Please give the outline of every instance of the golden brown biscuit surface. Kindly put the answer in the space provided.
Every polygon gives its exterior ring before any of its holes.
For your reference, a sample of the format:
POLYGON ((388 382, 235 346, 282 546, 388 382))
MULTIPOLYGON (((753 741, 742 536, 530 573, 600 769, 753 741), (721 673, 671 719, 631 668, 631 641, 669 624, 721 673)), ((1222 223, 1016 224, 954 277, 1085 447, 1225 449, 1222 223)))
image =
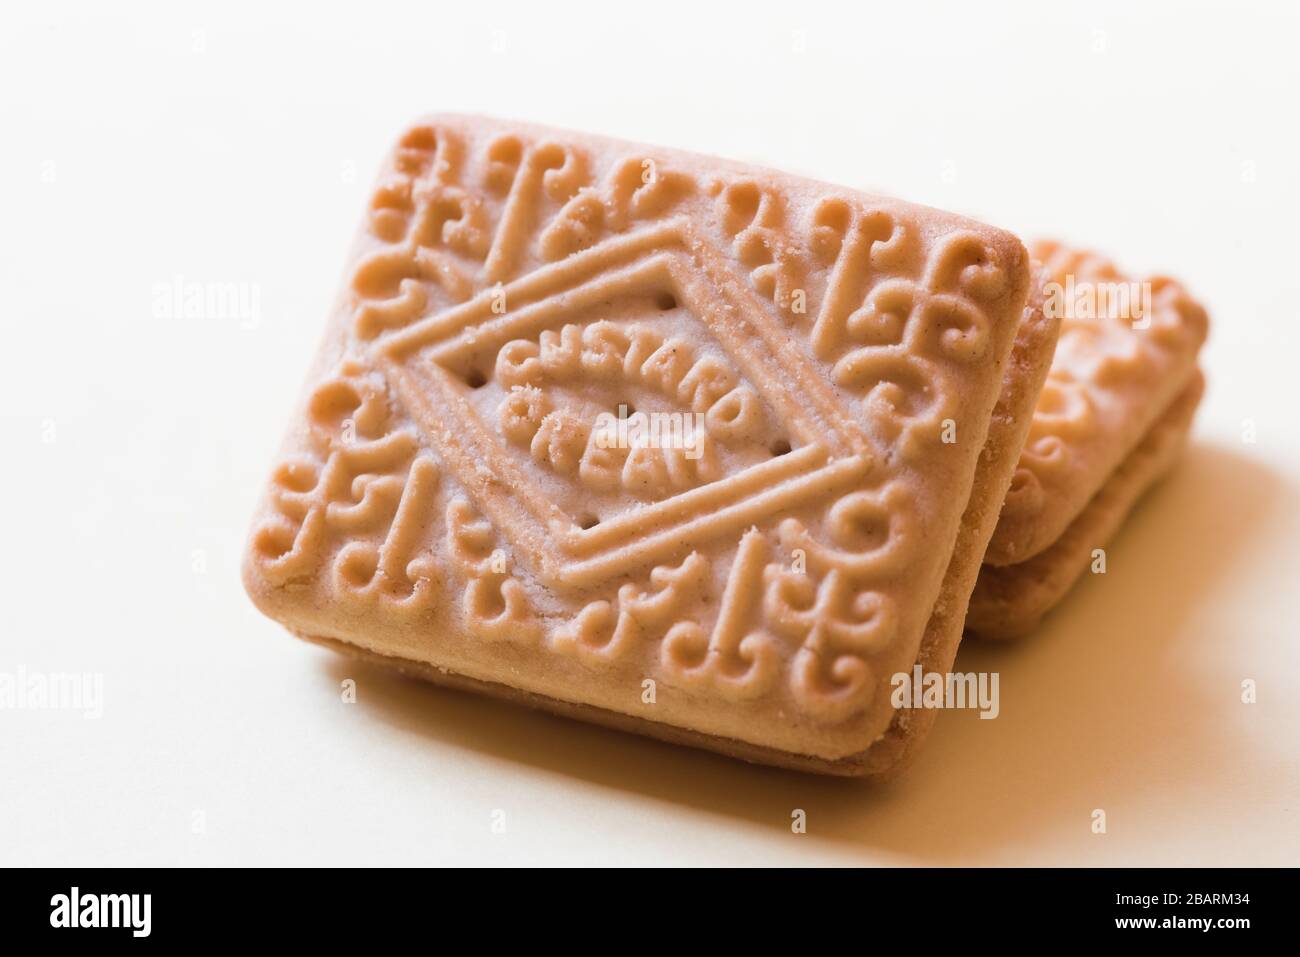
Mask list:
MULTIPOLYGON (((736 745, 741 757, 858 773, 894 765, 915 735, 889 705, 889 679, 918 661, 951 662, 974 575, 1019 448, 1021 424, 991 418, 1029 287, 1027 255, 1014 236, 949 214, 693 154, 498 121, 441 115, 412 126, 388 161, 305 399, 253 528, 243 574, 257 605, 297 633, 555 706, 653 723, 665 735, 736 745), (701 427, 686 448, 633 426, 685 428, 687 415, 701 427)), ((1051 349, 1043 325, 1013 372, 1016 404, 1027 406, 1051 349)))

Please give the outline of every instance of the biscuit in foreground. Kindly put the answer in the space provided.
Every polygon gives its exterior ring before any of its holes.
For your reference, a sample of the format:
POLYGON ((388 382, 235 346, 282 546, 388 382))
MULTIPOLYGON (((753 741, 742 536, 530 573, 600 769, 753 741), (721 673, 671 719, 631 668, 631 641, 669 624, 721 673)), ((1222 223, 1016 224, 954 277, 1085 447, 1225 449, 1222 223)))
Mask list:
POLYGON ((1014 236, 956 216, 716 159, 517 124, 444 115, 412 126, 392 155, 349 263, 348 279, 253 530, 243 572, 257 605, 295 633, 447 682, 759 761, 836 773, 875 773, 897 767, 930 722, 889 705, 892 674, 951 664, 972 583, 1018 455, 1033 389, 1022 380, 1045 373, 1054 330, 1023 323, 1028 256, 1014 236), (702 423, 690 447, 632 437, 632 422, 687 420, 702 423), (1020 413, 993 418, 1016 333, 1025 329, 1027 355, 1013 368, 1020 413))
MULTIPOLYGON (((952 668, 959 644, 972 580, 980 568, 979 558, 993 528, 1028 426, 1030 410, 1046 376, 1059 324, 1042 313, 1041 298, 1026 308, 982 455, 979 469, 934 613, 930 617, 916 661, 926 673, 946 673, 952 668)), ((614 729, 632 732, 671 743, 702 748, 743 760, 795 770, 842 776, 894 776, 910 763, 937 716, 933 710, 897 712, 884 736, 862 752, 834 760, 784 751, 651 721, 639 716, 533 694, 505 684, 473 679, 421 661, 378 654, 349 643, 317 635, 297 633, 300 638, 441 686, 472 692, 614 729)))

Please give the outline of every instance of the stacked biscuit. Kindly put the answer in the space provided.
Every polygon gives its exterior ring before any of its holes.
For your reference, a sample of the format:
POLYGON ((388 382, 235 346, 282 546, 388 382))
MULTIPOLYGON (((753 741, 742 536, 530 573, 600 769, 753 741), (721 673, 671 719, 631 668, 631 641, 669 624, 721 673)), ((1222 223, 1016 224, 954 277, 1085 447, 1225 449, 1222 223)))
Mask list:
POLYGON ((1104 548, 1142 493, 1171 468, 1183 445, 1205 385, 1196 359, 1207 332, 1207 314, 1178 283, 1164 276, 1138 282, 1120 273, 1108 260, 1051 243, 1039 243, 1030 251, 1041 264, 1046 306, 1061 317, 1060 337, 1050 372, 1036 403, 1029 434, 970 603, 966 628, 984 638, 1012 638, 1028 633, 1086 571, 1104 569, 1104 548))
POLYGON ((1171 461, 1200 394, 1195 361, 1206 318, 1174 282, 1153 279, 1145 311, 1109 297, 1099 312, 1077 284, 1121 283, 1107 263, 1052 247, 1035 250, 1041 269, 1014 235, 950 214, 754 167, 662 148, 485 119, 441 115, 412 125, 389 156, 350 258, 346 282, 256 519, 243 568, 246 587, 259 607, 300 637, 438 682, 762 763, 848 776, 897 772, 916 751, 936 713, 899 689, 916 675, 946 675, 964 630, 996 637, 1025 631, 1061 595, 1140 493, 1171 461))

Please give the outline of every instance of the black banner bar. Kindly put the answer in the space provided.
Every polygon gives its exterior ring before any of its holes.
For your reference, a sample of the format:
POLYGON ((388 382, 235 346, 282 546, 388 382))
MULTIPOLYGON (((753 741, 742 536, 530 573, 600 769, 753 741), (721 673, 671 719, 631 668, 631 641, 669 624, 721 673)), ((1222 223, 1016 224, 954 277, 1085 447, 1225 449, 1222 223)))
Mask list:
MULTIPOLYGON (((249 942, 268 926, 291 930, 295 944, 374 943, 376 933, 434 919, 446 927, 469 914, 498 914, 488 931, 533 926, 548 934, 581 914, 582 922, 627 920, 630 937, 664 932, 654 924, 676 920, 671 914, 693 900, 726 911, 761 907, 768 923, 785 920, 809 930, 808 918, 839 925, 851 919, 918 931, 927 940, 1039 940, 1044 928, 1069 937, 1183 941, 1196 937, 1231 946, 1256 930, 1285 931, 1296 886, 1294 869, 1140 869, 1054 870, 937 869, 917 870, 730 871, 721 882, 714 871, 688 871, 663 876, 642 870, 602 876, 573 872, 561 878, 468 871, 453 875, 407 870, 270 870, 54 869, 5 871, 0 920, 6 943, 51 943, 73 936, 82 944, 200 941, 206 944, 249 942)), ((758 922, 741 921, 747 930, 759 932, 758 922)))

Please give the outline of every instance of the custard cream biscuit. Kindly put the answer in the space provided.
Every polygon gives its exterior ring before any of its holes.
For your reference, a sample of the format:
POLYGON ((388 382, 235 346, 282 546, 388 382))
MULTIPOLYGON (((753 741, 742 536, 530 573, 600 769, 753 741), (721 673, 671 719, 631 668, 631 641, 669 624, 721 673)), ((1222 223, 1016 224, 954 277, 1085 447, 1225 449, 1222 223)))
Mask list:
POLYGON ((1024 450, 971 600, 967 630, 984 638, 1013 638, 1029 633, 1087 569, 1096 550, 1106 545, 1142 494, 1174 465, 1205 387, 1196 357, 1207 331, 1207 314, 1176 281, 1162 277, 1136 282, 1096 255, 1071 251, 1055 243, 1039 243, 1032 251, 1043 260, 1045 310, 1061 318, 1060 339, 1046 385, 1039 397, 1024 450))
POLYGON ((1141 282, 1120 272, 1111 262, 1092 253, 1074 251, 1055 243, 1041 242, 1030 250, 1046 269, 1045 309, 1061 318, 1060 336, 1049 376, 1036 405, 1028 437, 1009 494, 985 558, 987 565, 1012 565, 1026 561, 1054 544, 1196 374, 1198 352, 1207 334, 1206 311, 1175 281, 1162 275, 1141 282))
POLYGON ((898 769, 928 728, 927 714, 894 709, 889 691, 895 674, 951 666, 975 578, 1021 449, 1035 393, 1049 366, 1056 325, 1027 300, 1030 258, 1015 236, 955 215, 732 162, 639 144, 480 118, 438 115, 409 127, 387 161, 348 264, 346 282, 249 536, 243 579, 256 605, 297 635, 440 682, 764 763, 844 775, 898 769))

